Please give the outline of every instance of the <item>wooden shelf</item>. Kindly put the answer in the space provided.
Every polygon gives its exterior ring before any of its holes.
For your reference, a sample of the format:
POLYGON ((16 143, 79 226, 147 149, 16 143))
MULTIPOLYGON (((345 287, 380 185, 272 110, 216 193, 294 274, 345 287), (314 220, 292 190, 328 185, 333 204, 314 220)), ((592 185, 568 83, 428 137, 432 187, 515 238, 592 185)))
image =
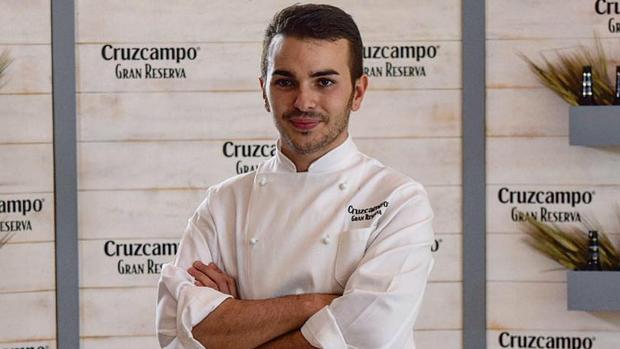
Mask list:
POLYGON ((570 140, 570 145, 593 146, 615 146, 620 145, 620 106, 570 106, 570 118, 569 122, 570 140))
POLYGON ((568 310, 595 311, 620 311, 620 271, 567 271, 567 302, 568 310))

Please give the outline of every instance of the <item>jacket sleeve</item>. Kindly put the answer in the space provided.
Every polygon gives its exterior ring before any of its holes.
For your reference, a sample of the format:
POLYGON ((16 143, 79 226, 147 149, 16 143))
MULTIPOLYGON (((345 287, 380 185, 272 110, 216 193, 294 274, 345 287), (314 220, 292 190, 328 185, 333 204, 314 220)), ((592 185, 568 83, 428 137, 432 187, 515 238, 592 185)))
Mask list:
POLYGON ((390 206, 378 223, 364 255, 359 264, 346 283, 343 295, 308 319, 301 329, 303 336, 314 346, 320 348, 340 349, 353 348, 362 349, 367 348, 377 349, 394 347, 412 332, 433 263, 431 248, 434 238, 432 223, 433 214, 425 191, 418 183, 398 189, 397 193, 390 200, 390 206))
POLYGON ((208 209, 209 191, 206 198, 189 220, 181 241, 179 249, 174 262, 163 266, 158 285, 158 296, 156 312, 156 329, 159 343, 162 348, 173 349, 188 349, 192 348, 205 349, 202 345, 194 339, 191 332, 193 327, 206 317, 226 299, 231 296, 207 287, 198 287, 194 285, 194 278, 186 272, 194 261, 199 260, 206 264, 217 260, 219 255, 217 248, 217 236, 214 223, 208 209))

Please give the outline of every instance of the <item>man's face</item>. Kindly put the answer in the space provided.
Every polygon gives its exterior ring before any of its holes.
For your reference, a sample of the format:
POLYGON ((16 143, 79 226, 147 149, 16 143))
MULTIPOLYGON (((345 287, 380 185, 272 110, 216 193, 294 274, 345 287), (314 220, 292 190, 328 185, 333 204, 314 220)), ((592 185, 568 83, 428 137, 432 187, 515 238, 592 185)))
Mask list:
POLYGON ((354 87, 351 81, 349 62, 349 43, 344 39, 334 41, 311 39, 302 39, 277 35, 272 40, 268 54, 268 68, 265 80, 261 79, 261 85, 266 109, 272 113, 284 149, 297 154, 324 153, 344 141, 348 134, 347 130, 350 111, 359 109, 367 83, 366 76, 358 80, 354 87))

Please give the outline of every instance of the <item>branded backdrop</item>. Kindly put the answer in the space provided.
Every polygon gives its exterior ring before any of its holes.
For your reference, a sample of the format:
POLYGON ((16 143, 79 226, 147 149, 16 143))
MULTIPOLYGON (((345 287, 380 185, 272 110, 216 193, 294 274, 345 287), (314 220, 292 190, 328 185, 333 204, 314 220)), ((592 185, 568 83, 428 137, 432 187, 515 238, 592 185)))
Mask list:
POLYGON ((620 21, 618 2, 598 0, 530 0, 526 1, 488 0, 487 5, 487 242, 488 249, 487 279, 488 348, 538 348, 541 344, 546 348, 585 348, 610 349, 619 347, 620 313, 567 311, 566 273, 564 268, 540 255, 524 242, 515 211, 521 210, 547 223, 554 223, 564 228, 595 217, 616 243, 620 242, 620 222, 617 215, 620 198, 620 154, 617 148, 570 146, 568 139, 568 104, 540 84, 518 54, 522 54, 539 61, 541 52, 553 60, 555 48, 567 53, 581 44, 594 49, 596 34, 600 37, 610 61, 610 70, 620 63, 620 32, 614 23, 620 21))
MULTIPOLYGON (((156 348, 154 328, 156 284, 161 264, 172 259, 187 220, 203 197, 207 187, 234 175, 250 171, 273 154, 276 134, 269 115, 264 111, 258 81, 262 32, 276 10, 292 4, 288 1, 188 1, 166 2, 112 0, 107 2, 77 1, 77 48, 79 211, 81 309, 80 320, 83 348, 156 348)), ((438 342, 445 348, 461 348, 462 327, 461 294, 461 83, 460 0, 441 1, 352 1, 332 2, 354 15, 365 41, 365 62, 370 79, 370 90, 361 111, 351 115, 351 130, 359 149, 425 184, 436 212, 437 241, 434 247, 437 262, 417 326, 418 348, 434 348, 438 342)))
POLYGON ((0 289, 0 348, 30 346, 43 349, 55 348, 56 329, 55 324, 54 215, 51 80, 51 46, 50 1, 33 1, 3 0, 0 4, 0 54, 6 52, 13 59, 0 82, 0 289))

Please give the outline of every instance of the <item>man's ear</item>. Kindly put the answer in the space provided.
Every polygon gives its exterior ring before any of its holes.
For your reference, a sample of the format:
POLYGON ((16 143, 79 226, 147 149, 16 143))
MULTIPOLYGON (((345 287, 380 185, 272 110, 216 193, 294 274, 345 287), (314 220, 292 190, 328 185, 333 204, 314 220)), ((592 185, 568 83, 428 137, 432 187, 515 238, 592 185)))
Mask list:
POLYGON ((351 111, 357 111, 361 106, 364 97, 367 90, 369 81, 368 76, 364 74, 359 78, 355 82, 353 87, 354 91, 353 92, 354 94, 351 106, 351 111))
POLYGON ((262 93, 262 97, 264 102, 264 106, 267 112, 271 112, 269 105, 268 99, 267 98, 266 91, 265 80, 261 77, 259 77, 259 81, 262 93))

